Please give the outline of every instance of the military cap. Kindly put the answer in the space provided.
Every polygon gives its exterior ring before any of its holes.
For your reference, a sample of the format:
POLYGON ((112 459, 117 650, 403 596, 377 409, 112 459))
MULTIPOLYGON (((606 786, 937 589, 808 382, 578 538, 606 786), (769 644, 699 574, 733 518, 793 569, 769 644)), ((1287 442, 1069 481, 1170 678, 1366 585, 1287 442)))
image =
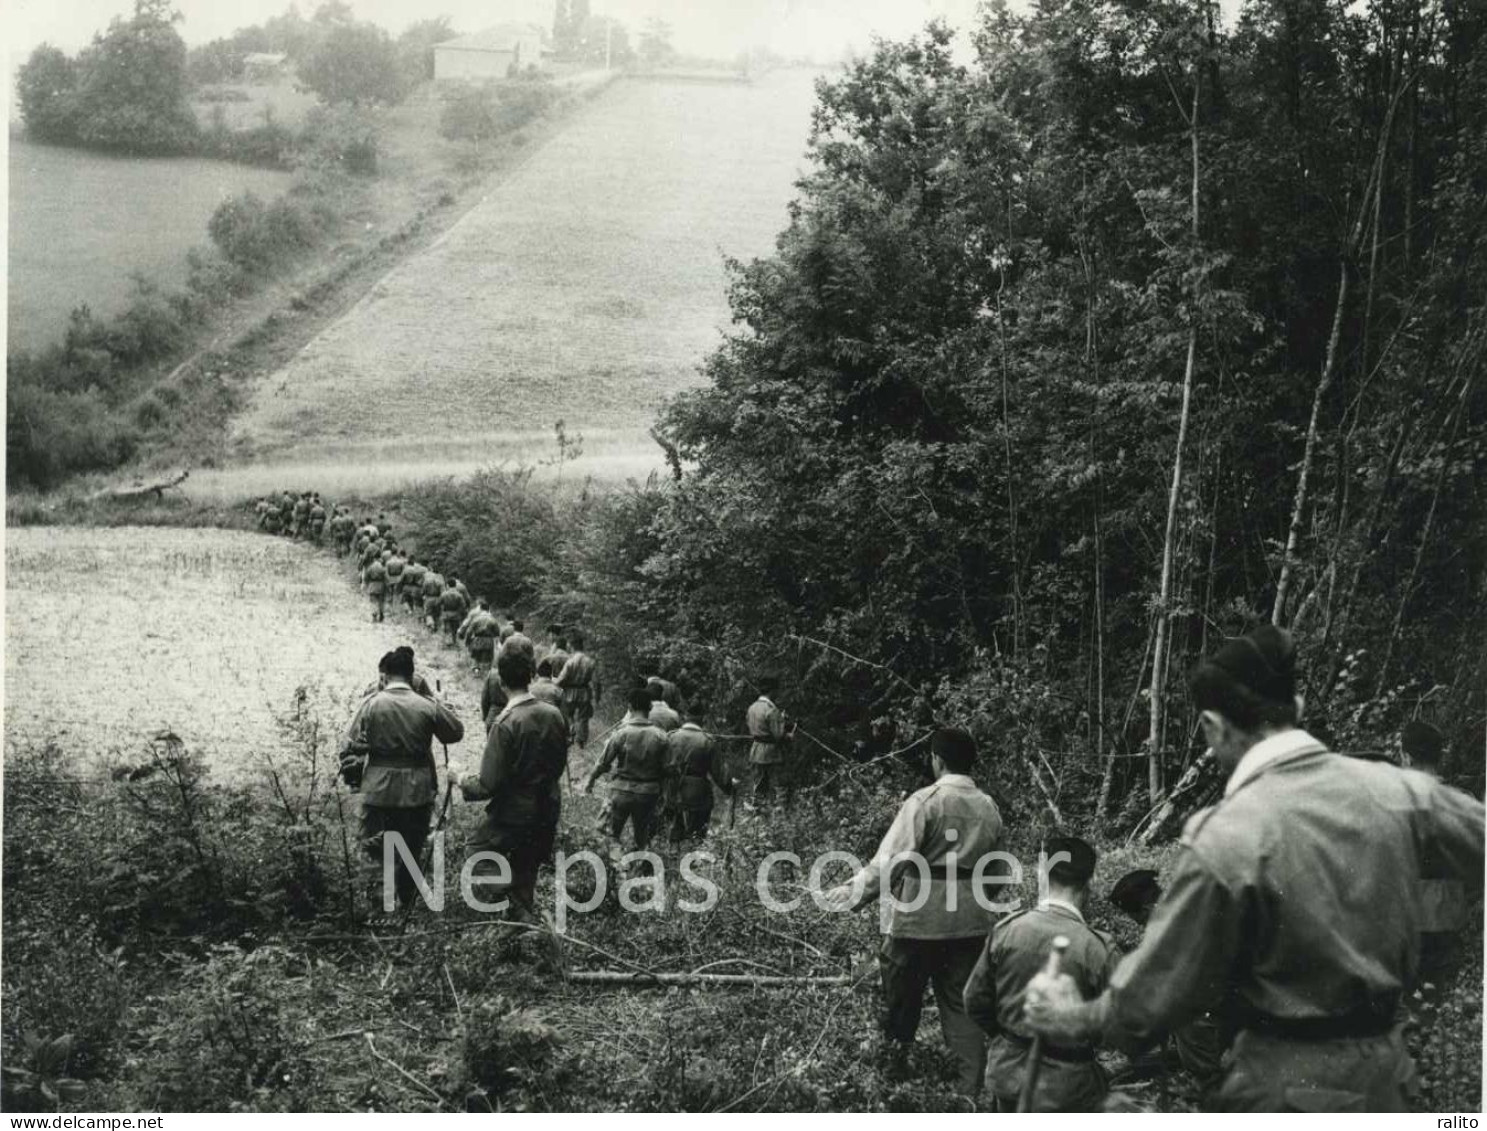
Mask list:
POLYGON ((1444 744, 1443 736, 1438 728, 1423 720, 1415 719, 1407 723, 1401 732, 1401 747, 1408 756, 1412 765, 1421 765, 1434 766, 1440 763, 1444 744))
POLYGON ((1259 698, 1278 704, 1290 704, 1295 696, 1295 646, 1289 633, 1272 625, 1263 625, 1245 635, 1228 640, 1206 662, 1259 698))
POLYGON ((1118 879, 1109 894, 1109 901, 1120 910, 1134 916, 1139 914, 1145 907, 1160 897, 1161 889, 1157 879, 1159 873, 1150 869, 1138 869, 1127 873, 1118 879))

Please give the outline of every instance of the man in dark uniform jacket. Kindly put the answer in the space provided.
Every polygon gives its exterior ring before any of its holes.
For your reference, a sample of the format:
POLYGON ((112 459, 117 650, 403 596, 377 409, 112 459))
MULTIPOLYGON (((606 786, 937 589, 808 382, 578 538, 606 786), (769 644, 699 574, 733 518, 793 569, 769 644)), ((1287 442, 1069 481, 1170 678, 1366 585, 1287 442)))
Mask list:
POLYGON ((1421 913, 1419 882, 1424 854, 1432 854, 1439 868, 1475 888, 1482 884, 1483 804, 1416 771, 1334 754, 1297 726, 1295 651, 1288 633, 1268 625, 1224 645, 1195 669, 1189 684, 1206 739, 1227 779, 1223 800, 1189 820, 1171 884, 1156 908, 1142 944, 1115 971, 1108 991, 1086 1002, 1072 978, 1039 976, 1028 988, 1028 1024, 1052 1041, 1099 1036, 1120 1047, 1140 1048, 1230 997, 1238 1030, 1232 1061, 1213 1101, 1219 1109, 1239 1111, 1402 1111, 1413 1068, 1395 1017, 1400 999, 1416 981, 1421 913))
POLYGON ((714 806, 714 785, 729 797, 733 795, 734 785, 727 773, 712 736, 703 730, 695 715, 668 736, 669 772, 669 807, 673 815, 670 838, 674 843, 689 838, 700 840, 706 836, 714 806))
MULTIPOLYGON (((1050 837, 1044 844, 1048 893, 1034 909, 1014 913, 997 922, 965 987, 965 1011, 991 1038, 988 1056, 988 1074, 999 1110, 1016 1112, 1028 1069, 1032 1040, 1023 1016, 1023 996, 1029 982, 1046 964, 1055 939, 1063 936, 1071 943, 1062 958, 1062 968, 1086 997, 1097 996, 1107 985, 1119 953, 1111 937, 1087 925, 1084 916, 1088 887, 1098 860, 1090 844, 1075 837, 1050 837)), ((1086 1040, 1065 1044, 1047 1043, 1042 1050, 1042 1062, 1029 1110, 1035 1112, 1098 1112, 1108 1089, 1105 1074, 1096 1060, 1093 1042, 1086 1040)))
MULTIPOLYGON (((562 712, 528 694, 532 668, 529 660, 518 653, 499 656, 495 669, 508 699, 491 724, 479 774, 466 779, 461 788, 466 800, 488 800, 485 818, 469 844, 471 853, 494 852, 504 857, 511 872, 510 897, 518 910, 529 915, 534 911, 533 895, 540 866, 552 860, 561 804, 559 784, 566 767, 568 748, 567 724, 562 712)), ((484 883, 476 892, 485 902, 498 902, 500 893, 484 883)))

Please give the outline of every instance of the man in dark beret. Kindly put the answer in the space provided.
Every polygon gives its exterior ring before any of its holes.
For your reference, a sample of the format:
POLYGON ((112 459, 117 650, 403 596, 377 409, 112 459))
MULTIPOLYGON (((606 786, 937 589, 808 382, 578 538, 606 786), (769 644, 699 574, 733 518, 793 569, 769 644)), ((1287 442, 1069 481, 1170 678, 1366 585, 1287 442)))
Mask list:
POLYGON ((1108 990, 1088 1001, 1072 978, 1041 975, 1029 986, 1026 1003, 1029 1025, 1052 1041, 1098 1036, 1117 1047, 1138 1050, 1228 998, 1238 1030, 1231 1063, 1211 1102, 1222 1111, 1402 1111, 1413 1068, 1396 1021, 1397 1006, 1416 983, 1421 910, 1416 891, 1425 853, 1454 877, 1480 887, 1484 852, 1483 804, 1418 772, 1334 754, 1299 727, 1294 645, 1288 633, 1269 625, 1227 642, 1192 673, 1189 686, 1206 739, 1227 779, 1221 802, 1188 821, 1170 887, 1157 905, 1142 943, 1115 971, 1108 990))
MULTIPOLYGON (((1222 1056, 1227 1044, 1213 1015, 1205 1012, 1172 1032, 1172 1041, 1179 1062, 1205 1091, 1217 1082, 1221 1069, 1222 1056)), ((1122 876, 1111 889, 1108 899, 1116 908, 1144 928, 1163 893, 1156 870, 1137 869, 1122 876)))

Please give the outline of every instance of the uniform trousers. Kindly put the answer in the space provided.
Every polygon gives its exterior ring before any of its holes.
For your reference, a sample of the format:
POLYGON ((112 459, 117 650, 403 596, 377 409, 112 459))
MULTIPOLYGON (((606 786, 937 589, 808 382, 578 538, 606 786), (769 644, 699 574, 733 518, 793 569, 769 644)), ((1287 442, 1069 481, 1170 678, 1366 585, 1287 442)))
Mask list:
POLYGON ((932 984, 944 1039, 959 1063, 958 1088, 965 1094, 974 1096, 981 1090, 985 1061, 985 1035, 966 1013, 963 990, 986 943, 983 936, 949 939, 924 939, 884 936, 879 955, 879 969, 884 998, 882 1029, 889 1040, 905 1044, 913 1042, 921 1019, 925 990, 932 984))

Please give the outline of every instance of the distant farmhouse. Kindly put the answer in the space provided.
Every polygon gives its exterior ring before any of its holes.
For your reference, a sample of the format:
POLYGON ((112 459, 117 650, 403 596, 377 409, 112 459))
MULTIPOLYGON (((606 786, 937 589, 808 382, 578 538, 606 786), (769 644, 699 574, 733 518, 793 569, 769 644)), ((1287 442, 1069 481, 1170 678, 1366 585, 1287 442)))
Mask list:
POLYGON ((529 70, 542 68, 542 30, 534 25, 513 23, 503 25, 438 44, 434 48, 435 80, 482 80, 506 78, 529 70))
POLYGON ((244 76, 248 81, 258 83, 272 83, 283 79, 288 74, 288 55, 284 53, 268 53, 256 52, 246 54, 243 59, 244 76))

